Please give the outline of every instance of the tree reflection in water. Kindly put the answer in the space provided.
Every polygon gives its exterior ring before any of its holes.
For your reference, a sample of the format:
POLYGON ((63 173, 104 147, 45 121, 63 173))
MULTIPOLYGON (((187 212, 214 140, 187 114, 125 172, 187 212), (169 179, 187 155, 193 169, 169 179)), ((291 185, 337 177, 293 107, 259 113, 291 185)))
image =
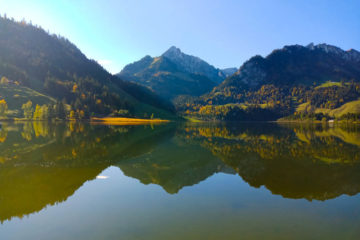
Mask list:
POLYGON ((254 187, 264 186, 273 193, 287 198, 315 200, 325 200, 337 197, 343 194, 354 195, 360 191, 360 129, 356 126, 348 126, 331 128, 319 125, 238 124, 170 124, 154 126, 93 126, 84 123, 70 122, 65 124, 40 122, 28 122, 20 124, 2 124, 0 132, 0 221, 23 216, 40 210, 46 206, 64 201, 86 182, 93 179, 106 168, 112 165, 118 166, 127 176, 139 179, 142 184, 157 184, 163 187, 165 191, 171 194, 178 193, 183 187, 195 185, 216 173, 238 174, 242 179, 254 187))

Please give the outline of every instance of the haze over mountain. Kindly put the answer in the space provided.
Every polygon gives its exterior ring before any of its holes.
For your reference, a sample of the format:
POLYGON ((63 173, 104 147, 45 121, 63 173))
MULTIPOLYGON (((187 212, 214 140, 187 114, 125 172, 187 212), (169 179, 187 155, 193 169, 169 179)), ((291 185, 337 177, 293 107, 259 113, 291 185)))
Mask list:
POLYGON ((222 73, 226 76, 224 77, 228 77, 234 74, 238 69, 236 68, 224 68, 226 69, 221 69, 222 73))
POLYGON ((209 91, 215 86, 220 83, 229 75, 235 72, 237 70, 233 68, 226 69, 223 71, 214 67, 203 60, 197 57, 185 54, 180 49, 173 46, 160 56, 154 58, 147 56, 138 61, 128 65, 117 75, 126 80, 136 82, 148 87, 153 90, 161 96, 168 99, 173 99, 180 95, 198 96, 209 91))

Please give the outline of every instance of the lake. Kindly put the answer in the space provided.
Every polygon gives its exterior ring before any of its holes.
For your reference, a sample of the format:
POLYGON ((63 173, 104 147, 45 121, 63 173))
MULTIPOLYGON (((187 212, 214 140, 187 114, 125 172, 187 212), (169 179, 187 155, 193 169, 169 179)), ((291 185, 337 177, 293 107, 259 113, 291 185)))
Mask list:
POLYGON ((186 123, 137 126, 108 126, 83 123, 50 124, 42 122, 29 122, 20 124, 0 123, 0 239, 157 239, 360 239, 360 139, 360 125, 346 125, 339 127, 331 127, 323 125, 312 125, 264 123, 194 124, 186 123))

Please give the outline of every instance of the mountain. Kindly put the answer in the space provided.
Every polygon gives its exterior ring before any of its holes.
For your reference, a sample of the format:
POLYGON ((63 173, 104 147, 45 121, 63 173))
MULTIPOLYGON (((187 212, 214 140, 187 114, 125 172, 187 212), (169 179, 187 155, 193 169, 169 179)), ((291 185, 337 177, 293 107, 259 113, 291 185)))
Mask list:
POLYGON ((228 69, 224 71, 215 68, 199 58, 182 53, 181 50, 175 47, 172 47, 160 56, 154 58, 147 56, 138 61, 128 65, 117 75, 123 79, 141 84, 151 89, 164 98, 172 100, 181 95, 199 96, 209 91, 223 80, 232 70, 228 69))
POLYGON ((245 62, 239 71, 222 83, 217 89, 223 89, 229 87, 248 88, 256 89, 265 84, 273 84, 276 86, 292 86, 301 84, 309 86, 323 83, 330 80, 336 82, 343 80, 348 81, 352 79, 359 81, 360 75, 360 52, 353 50, 345 51, 337 47, 325 44, 314 45, 310 44, 306 47, 298 45, 286 46, 282 49, 276 50, 266 57, 256 56, 245 62))
MULTIPOLYGON (((1 84, 10 85, 14 92, 30 89, 66 105, 77 113, 82 112, 82 116, 89 117, 93 115, 116 115, 120 112, 126 112, 128 116, 135 116, 139 117, 150 116, 153 112, 156 117, 172 117, 174 111, 172 105, 157 96, 146 88, 139 85, 122 80, 110 74, 95 61, 87 58, 74 44, 62 37, 49 34, 39 27, 32 26, 23 21, 17 22, 4 18, 0 18, 0 78, 5 79, 1 84)), ((0 87, 0 99, 5 97, 4 91, 0 87)), ((31 99, 23 98, 21 104, 31 99)), ((10 113, 16 111, 20 109, 10 109, 10 113)), ((6 97, 5 101, 10 102, 6 97)))
POLYGON ((198 74, 206 76, 206 77, 217 84, 221 83, 224 79, 225 75, 223 74, 221 70, 217 69, 203 60, 197 57, 185 54, 180 49, 175 47, 176 46, 171 46, 166 52, 161 55, 171 60, 173 62, 181 69, 185 72, 188 72, 194 74, 198 74))
MULTIPOLYGON (((341 107, 346 103, 356 104, 355 109, 360 109, 357 102, 360 96, 360 53, 353 49, 345 51, 337 47, 325 44, 309 44, 308 46, 292 45, 274 51, 266 57, 254 56, 243 64, 239 70, 216 87, 209 93, 204 95, 192 103, 184 102, 189 109, 183 106, 177 107, 184 111, 195 108, 195 115, 221 115, 220 119, 235 120, 243 119, 250 120, 273 120, 277 118, 296 114, 300 115, 323 114, 330 118, 335 116, 328 115, 330 111, 341 107), (257 112, 254 116, 248 117, 253 111, 257 112), (306 112, 302 111, 306 107, 306 112)), ((348 113, 356 114, 360 111, 352 111, 348 113)))

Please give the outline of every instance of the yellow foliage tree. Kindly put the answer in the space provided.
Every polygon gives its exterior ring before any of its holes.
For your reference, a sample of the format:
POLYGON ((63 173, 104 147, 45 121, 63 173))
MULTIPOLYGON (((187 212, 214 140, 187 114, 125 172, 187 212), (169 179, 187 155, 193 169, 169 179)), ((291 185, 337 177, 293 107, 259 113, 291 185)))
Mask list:
POLYGON ((41 112, 41 106, 37 104, 35 110, 34 114, 33 115, 33 119, 36 120, 40 120, 41 118, 42 112, 41 114, 42 110, 41 112))
POLYGON ((24 117, 27 119, 31 119, 33 114, 32 102, 29 100, 28 102, 22 105, 22 109, 24 113, 24 117))
POLYGON ((3 76, 0 81, 0 84, 8 84, 9 82, 9 80, 4 76, 3 76))
POLYGON ((72 110, 71 109, 69 116, 69 118, 73 120, 74 118, 75 120, 75 112, 72 110))
POLYGON ((78 85, 76 84, 74 84, 72 90, 72 92, 76 93, 78 88, 78 85))
POLYGON ((0 115, 1 117, 5 117, 8 109, 7 101, 6 103, 5 99, 1 99, 3 100, 0 100, 0 115))

